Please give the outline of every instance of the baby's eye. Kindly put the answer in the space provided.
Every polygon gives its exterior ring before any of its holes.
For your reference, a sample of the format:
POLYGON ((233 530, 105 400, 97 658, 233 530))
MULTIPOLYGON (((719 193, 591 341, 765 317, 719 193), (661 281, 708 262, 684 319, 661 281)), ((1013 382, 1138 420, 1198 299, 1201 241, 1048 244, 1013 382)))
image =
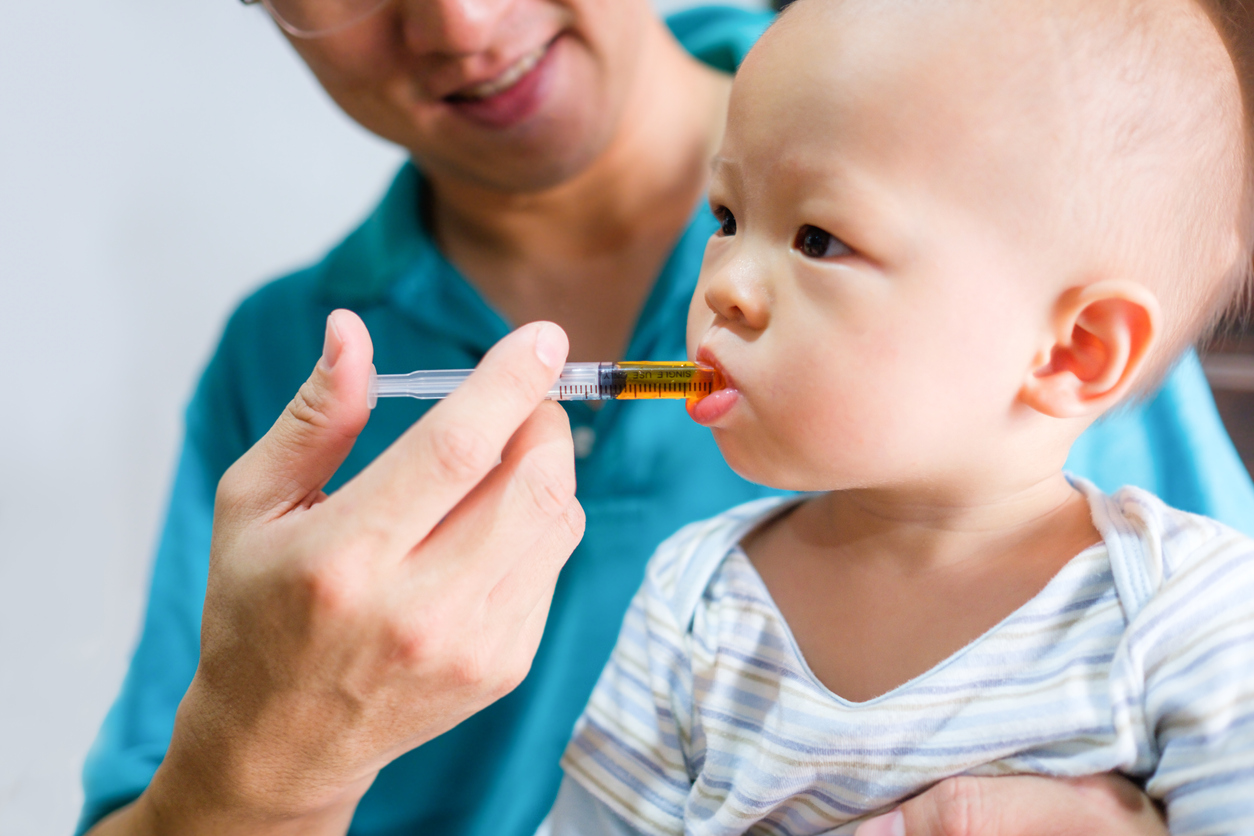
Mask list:
POLYGON ((827 232, 817 227, 810 225, 805 225, 799 229, 793 246, 804 255, 810 258, 830 258, 843 256, 852 253, 851 249, 839 239, 827 232))
POLYGON ((733 214, 724 206, 719 206, 714 209, 713 213, 720 224, 720 229, 717 234, 721 236, 735 236, 737 229, 736 219, 733 214))

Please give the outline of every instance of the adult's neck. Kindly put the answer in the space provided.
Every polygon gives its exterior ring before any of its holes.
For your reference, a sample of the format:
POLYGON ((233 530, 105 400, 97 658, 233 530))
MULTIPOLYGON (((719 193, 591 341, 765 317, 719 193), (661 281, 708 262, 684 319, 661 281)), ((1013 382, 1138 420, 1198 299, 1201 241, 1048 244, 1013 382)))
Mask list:
POLYGON ((657 233, 678 235, 693 205, 706 187, 708 162, 721 140, 731 79, 699 63, 684 51, 661 22, 653 19, 646 32, 638 71, 629 91, 615 133, 603 152, 574 177, 546 190, 522 193, 496 190, 451 176, 431 174, 436 236, 447 249, 457 250, 457 242, 473 242, 476 251, 523 263, 531 257, 581 260, 614 253, 626 241, 657 233))

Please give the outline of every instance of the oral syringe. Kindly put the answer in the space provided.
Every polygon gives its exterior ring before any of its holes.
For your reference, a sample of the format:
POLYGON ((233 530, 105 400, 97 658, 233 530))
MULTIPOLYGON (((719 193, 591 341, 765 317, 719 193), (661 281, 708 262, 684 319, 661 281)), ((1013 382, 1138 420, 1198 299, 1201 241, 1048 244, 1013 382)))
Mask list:
MULTIPOLYGON (((560 376, 545 397, 550 400, 582 401, 661 399, 681 399, 696 401, 725 386, 722 377, 716 369, 685 362, 580 362, 566 364, 560 376)), ((428 370, 404 374, 371 376, 369 402, 372 409, 379 397, 411 397, 421 399, 441 399, 447 397, 472 374, 472 370, 428 370)))

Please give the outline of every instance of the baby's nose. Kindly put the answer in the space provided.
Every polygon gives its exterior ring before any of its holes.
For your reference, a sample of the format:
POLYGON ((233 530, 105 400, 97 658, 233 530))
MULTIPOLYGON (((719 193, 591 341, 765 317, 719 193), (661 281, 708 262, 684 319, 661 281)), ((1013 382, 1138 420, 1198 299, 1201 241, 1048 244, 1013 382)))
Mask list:
POLYGON ((707 305, 716 315, 742 327, 754 330, 764 330, 770 322, 770 294, 763 277, 761 267, 749 258, 734 258, 717 267, 705 283, 704 299, 707 305))

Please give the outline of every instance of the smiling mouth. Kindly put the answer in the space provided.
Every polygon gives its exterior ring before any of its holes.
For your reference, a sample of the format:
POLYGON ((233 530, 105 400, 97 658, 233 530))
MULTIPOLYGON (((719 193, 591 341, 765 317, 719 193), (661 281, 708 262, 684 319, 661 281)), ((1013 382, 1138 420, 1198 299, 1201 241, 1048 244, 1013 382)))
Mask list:
POLYGON ((462 89, 445 97, 449 102, 468 102, 481 101, 503 93, 518 83, 540 63, 554 42, 550 40, 522 56, 495 78, 462 89))

